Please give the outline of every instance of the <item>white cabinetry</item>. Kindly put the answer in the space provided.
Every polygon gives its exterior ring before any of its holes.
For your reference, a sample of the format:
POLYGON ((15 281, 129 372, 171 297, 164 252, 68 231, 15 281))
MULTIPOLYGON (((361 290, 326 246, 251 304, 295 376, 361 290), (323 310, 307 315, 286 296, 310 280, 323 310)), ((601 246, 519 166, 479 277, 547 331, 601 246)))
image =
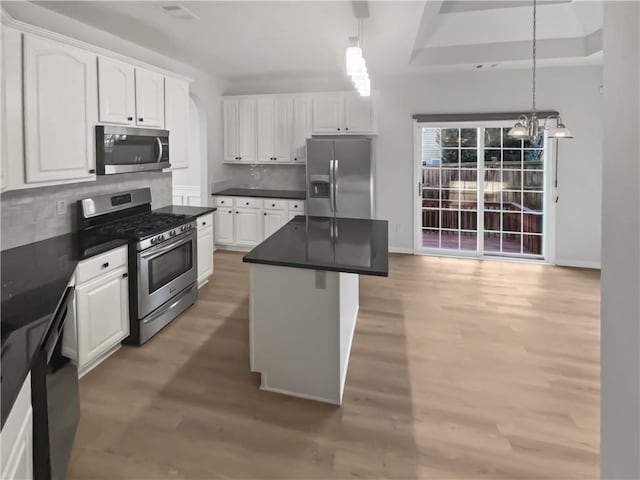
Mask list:
POLYGON ((290 162, 292 151, 293 117, 293 99, 289 97, 277 96, 266 96, 257 98, 257 141, 258 161, 263 162, 290 162))
POLYGON ((95 150, 94 129, 98 116, 96 55, 80 49, 37 36, 24 34, 24 110, 26 183, 32 183, 61 180, 73 180, 78 181, 95 179, 95 150))
POLYGON ((212 274, 214 270, 213 255, 214 244, 213 231, 213 214, 211 213, 197 217, 197 258, 198 286, 200 287, 204 285, 212 274))
POLYGON ((249 207, 235 207, 235 244, 239 246, 245 246, 249 247, 257 245, 261 238, 261 232, 262 232, 260 215, 261 211, 259 208, 249 207))
POLYGON ((304 215, 304 201, 266 198, 230 197, 216 197, 215 202, 218 209, 216 213, 215 244, 220 246, 243 249, 255 246, 274 233, 296 215, 304 215))
POLYGON ((123 246, 101 255, 79 262, 76 272, 77 285, 76 290, 76 330, 78 350, 77 355, 78 368, 81 375, 87 372, 119 347, 121 341, 129 335, 129 303, 128 290, 127 247, 123 246))
POLYGON ((165 129, 170 132, 169 139, 169 146, 171 169, 185 168, 189 167, 188 150, 189 99, 189 86, 188 82, 175 78, 165 77, 165 129))
POLYGON ((306 163, 306 140, 311 137, 312 113, 312 101, 311 96, 295 96, 293 103, 294 110, 293 119, 292 147, 293 163, 306 163))
POLYGON ((2 25, 0 48, 0 70, 2 90, 0 99, 1 119, 0 117, 1 139, 2 145, 0 150, 1 186, 2 191, 9 189, 15 184, 24 184, 23 114, 22 93, 22 35, 18 30, 2 25))
POLYGON ((28 374, 8 415, 0 436, 1 462, 1 478, 9 480, 33 480, 33 415, 31 401, 31 378, 28 374))
POLYGON ((255 162, 257 158, 256 147, 256 102, 255 98, 249 97, 236 97, 223 99, 223 138, 224 146, 223 153, 224 161, 233 162, 255 162))
POLYGON ((163 128, 165 115, 164 110, 164 78, 161 74, 140 68, 135 68, 136 116, 136 125, 140 127, 163 128))
POLYGON ((103 123, 126 125, 135 125, 135 103, 136 99, 135 90, 135 70, 133 66, 123 62, 105 57, 98 57, 98 85, 99 107, 99 120, 103 123))
POLYGON ((375 129, 374 122, 372 97, 362 97, 355 93, 324 93, 313 95, 313 119, 312 132, 319 134, 342 134, 373 133, 375 129))

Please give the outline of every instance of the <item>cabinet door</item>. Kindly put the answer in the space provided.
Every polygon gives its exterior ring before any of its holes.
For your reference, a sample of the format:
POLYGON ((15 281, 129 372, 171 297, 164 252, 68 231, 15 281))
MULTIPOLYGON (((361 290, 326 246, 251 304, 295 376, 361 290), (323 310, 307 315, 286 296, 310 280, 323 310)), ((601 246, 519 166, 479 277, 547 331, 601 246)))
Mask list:
POLYGON ((241 161, 255 162, 257 158, 256 149, 256 102, 254 98, 244 98, 239 100, 238 111, 238 156, 241 161))
POLYGON ((216 220, 214 232, 215 244, 234 244, 234 234, 235 230, 234 225, 234 220, 235 216, 233 208, 231 207, 218 208, 216 212, 216 220))
POLYGON ((343 109, 344 98, 342 94, 332 94, 316 94, 313 98, 312 128, 314 133, 341 133, 343 128, 344 118, 344 107, 343 109))
POLYGON ((23 420, 22 425, 15 439, 4 438, 6 435, 3 429, 3 442, 12 440, 9 446, 13 446, 11 453, 2 465, 2 479, 30 480, 34 478, 33 475, 33 415, 31 406, 29 405, 27 413, 23 420))
POLYGON ((274 97, 269 96, 260 97, 256 100, 257 120, 257 159, 261 162, 269 162, 273 161, 274 155, 274 134, 275 130, 274 117, 274 97))
POLYGON ((104 57, 99 57, 98 62, 98 83, 99 105, 99 122, 126 125, 131 125, 135 124, 135 80, 134 67, 126 63, 104 57))
POLYGON ((135 68, 136 110, 136 125, 143 127, 164 128, 164 77, 160 74, 139 68, 135 68))
POLYGON ((287 211, 283 210, 278 211, 272 210, 265 210, 263 214, 263 226, 264 238, 266 239, 282 227, 288 220, 287 211))
POLYGON ((95 180, 95 153, 94 130, 98 119, 97 78, 97 55, 50 40, 25 34, 24 39, 24 91, 26 183, 63 180, 95 180))
POLYGON ((239 101, 235 99, 223 99, 223 161, 239 161, 239 152, 238 143, 239 137, 238 133, 239 107, 239 101))
POLYGON ((362 97, 357 94, 350 94, 345 96, 345 132, 352 133, 357 133, 372 132, 374 129, 373 120, 372 97, 362 97))
POLYGON ((294 99, 294 120, 292 146, 293 162, 302 163, 306 162, 306 140, 311 137, 311 97, 307 97, 299 96, 294 99))
POLYGON ((185 168, 189 167, 188 150, 189 107, 189 86, 188 82, 175 78, 167 77, 165 80, 165 129, 169 131, 169 156, 172 170, 179 168, 185 168))
POLYGON ((274 102, 274 146, 273 153, 274 161, 281 162, 290 162, 292 158, 291 155, 291 150, 293 130, 293 100, 289 97, 275 97, 274 102))
POLYGON ((235 208, 235 243, 239 246, 255 246, 260 240, 261 226, 261 222, 260 218, 261 210, 254 208, 235 208))
POLYGON ((129 335, 129 307, 127 272, 127 268, 120 268, 78 286, 76 290, 76 305, 78 333, 79 369, 119 343, 129 335))
POLYGON ((213 274, 213 227, 208 227, 206 228, 199 228, 197 234, 197 248, 198 284, 201 285, 213 274))

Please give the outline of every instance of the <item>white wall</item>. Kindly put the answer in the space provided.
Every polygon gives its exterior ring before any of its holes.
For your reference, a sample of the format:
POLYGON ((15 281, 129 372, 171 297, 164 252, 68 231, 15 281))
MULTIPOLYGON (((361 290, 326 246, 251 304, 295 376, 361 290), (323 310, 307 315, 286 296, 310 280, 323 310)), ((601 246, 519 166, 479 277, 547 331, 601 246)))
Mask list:
POLYGON ((640 200, 640 60, 638 48, 640 44, 640 4, 636 1, 623 2, 604 2, 604 149, 603 204, 601 342, 601 476, 604 479, 640 479, 640 200))
POLYGON ((74 19, 59 14, 38 5, 28 2, 13 2, 2 2, 2 9, 15 19, 91 44, 188 77, 193 80, 190 86, 190 91, 199 101, 201 106, 206 114, 207 165, 207 179, 201 183, 207 192, 203 191, 203 197, 208 193, 209 187, 214 180, 214 165, 218 165, 222 160, 222 120, 220 95, 227 82, 159 53, 120 38, 112 34, 87 25, 74 19))
MULTIPOLYGON (((407 250, 413 248, 413 144, 412 113, 466 113, 529 110, 530 106, 531 73, 527 70, 470 71, 382 77, 372 75, 373 88, 380 93, 378 113, 379 134, 376 144, 377 174, 377 216, 390 220, 390 244, 392 248, 407 250)), ((542 110, 558 110, 576 138, 564 141, 559 147, 559 187, 560 199, 557 205, 557 230, 556 257, 560 264, 600 267, 602 144, 602 109, 599 88, 601 81, 601 67, 584 67, 543 69, 538 72, 538 107, 542 110)), ((224 94, 257 93, 275 93, 351 89, 345 77, 300 80, 296 79, 236 82, 226 90, 224 94)))

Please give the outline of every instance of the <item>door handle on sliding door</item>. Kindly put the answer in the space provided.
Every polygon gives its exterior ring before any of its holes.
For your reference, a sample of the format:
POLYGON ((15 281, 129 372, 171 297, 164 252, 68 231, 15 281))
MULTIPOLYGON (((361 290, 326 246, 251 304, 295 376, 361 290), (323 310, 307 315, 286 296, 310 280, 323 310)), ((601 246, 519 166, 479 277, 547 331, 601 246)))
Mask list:
POLYGON ((337 206, 338 184, 338 160, 334 158, 334 171, 333 175, 334 179, 334 185, 333 206, 333 211, 337 213, 337 206))
POLYGON ((329 200, 330 208, 331 212, 334 212, 335 179, 334 174, 334 159, 329 160, 329 200))

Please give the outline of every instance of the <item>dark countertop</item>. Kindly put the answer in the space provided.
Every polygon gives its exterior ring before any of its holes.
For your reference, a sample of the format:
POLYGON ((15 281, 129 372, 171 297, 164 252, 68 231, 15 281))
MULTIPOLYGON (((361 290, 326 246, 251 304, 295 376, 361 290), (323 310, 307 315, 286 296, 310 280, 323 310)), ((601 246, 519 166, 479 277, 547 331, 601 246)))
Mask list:
POLYGON ((216 211, 218 207, 203 207, 187 206, 172 205, 158 209, 154 210, 154 212, 175 214, 192 216, 194 218, 216 211))
POLYGON ((79 261, 127 244, 126 240, 106 240, 91 236, 85 236, 71 233, 7 250, 0 253, 2 287, 1 292, 1 354, 2 370, 0 378, 1 422, 3 426, 44 338, 54 314, 79 261))
POLYGON ((382 220, 297 216, 243 257, 243 262, 352 273, 367 275, 388 276, 388 221, 382 220))
POLYGON ((229 188, 227 189, 212 193, 213 196, 227 196, 250 197, 277 198, 299 200, 306 200, 306 191, 302 190, 285 190, 265 189, 243 188, 229 188))

